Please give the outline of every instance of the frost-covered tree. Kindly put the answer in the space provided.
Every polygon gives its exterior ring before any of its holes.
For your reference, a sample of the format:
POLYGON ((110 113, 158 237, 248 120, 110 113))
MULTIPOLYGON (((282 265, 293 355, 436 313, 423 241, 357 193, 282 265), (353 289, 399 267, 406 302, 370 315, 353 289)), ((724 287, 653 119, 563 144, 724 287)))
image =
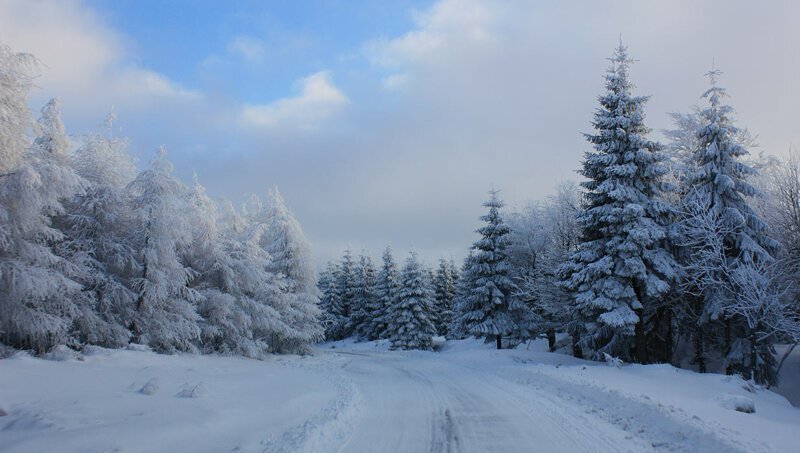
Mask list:
MULTIPOLYGON (((685 245, 685 261, 696 263, 705 249, 704 245, 692 245, 696 239, 687 234, 707 222, 707 216, 720 226, 715 231, 724 236, 720 239, 724 247, 725 266, 734 267, 739 265, 748 266, 752 263, 767 265, 773 261, 773 256, 779 245, 769 234, 767 225, 747 201, 759 194, 750 181, 758 172, 742 160, 750 153, 743 144, 741 130, 734 126, 731 118, 732 108, 722 102, 727 92, 717 85, 720 72, 712 69, 708 74, 712 86, 702 95, 710 104, 699 113, 700 126, 696 133, 693 168, 689 171, 686 180, 689 188, 682 200, 684 214, 680 224, 682 235, 680 242, 685 245)), ((697 294, 687 309, 691 323, 695 325, 694 340, 694 360, 700 370, 705 372, 705 351, 712 324, 722 322, 722 351, 728 373, 743 366, 741 355, 735 353, 733 340, 743 328, 740 319, 728 310, 733 298, 714 283, 689 290, 697 294)), ((688 273, 693 271, 688 265, 688 273)))
MULTIPOLYGON (((697 131, 696 148, 694 152, 695 164, 694 169, 687 178, 690 189, 685 198, 684 205, 695 204, 705 207, 731 227, 731 236, 724 239, 730 249, 729 255, 739 257, 744 260, 771 261, 772 255, 779 245, 768 233, 768 227, 747 202, 759 193, 748 180, 756 174, 756 170, 742 161, 749 153, 739 138, 740 129, 734 126, 730 117, 733 109, 721 101, 727 96, 725 89, 716 84, 721 71, 713 70, 708 74, 712 85, 702 96, 709 101, 709 106, 700 112, 701 126, 697 131)), ((715 307, 709 307, 711 315, 715 307)))
POLYGON ((311 296, 316 296, 316 275, 313 269, 313 262, 310 245, 307 240, 298 221, 286 206, 284 199, 276 187, 269 191, 268 214, 269 223, 266 238, 267 243, 266 248, 271 257, 270 270, 284 275, 292 290, 305 293, 311 296))
POLYGON ((480 219, 487 223, 477 231, 482 237, 471 247, 474 253, 470 259, 466 261, 464 273, 465 282, 455 315, 456 331, 496 342, 497 350, 502 348, 502 336, 513 335, 521 339, 530 338, 536 329, 537 317, 533 311, 516 297, 517 289, 510 277, 510 267, 507 261, 507 249, 509 229, 500 214, 499 209, 503 207, 503 203, 497 196, 498 191, 492 190, 488 201, 483 204, 490 211, 480 219))
POLYGON ((507 216, 507 221, 510 228, 508 252, 512 278, 519 289, 517 296, 541 317, 540 326, 547 336, 550 350, 556 350, 556 331, 572 333, 575 327, 569 305, 565 303, 569 297, 559 286, 556 269, 575 251, 580 233, 577 218, 579 210, 579 190, 576 183, 562 183, 557 186, 555 194, 547 198, 544 202, 532 203, 522 211, 513 213, 507 216))
MULTIPOLYGON (((689 113, 674 112, 669 114, 672 120, 673 128, 663 131, 668 141, 663 153, 669 157, 664 161, 669 170, 665 178, 673 184, 675 189, 666 194, 672 203, 677 204, 683 199, 691 188, 688 180, 692 174, 696 172, 700 163, 696 157, 696 151, 700 147, 698 133, 703 124, 703 110, 698 106, 692 106, 689 113)), ((756 145, 754 136, 745 128, 736 128, 732 133, 734 139, 741 147, 748 148, 756 145)))
POLYGON ((455 297, 455 290, 458 277, 457 270, 453 261, 448 261, 441 259, 435 273, 434 279, 434 283, 436 302, 436 314, 435 323, 438 334, 444 336, 448 335, 448 328, 452 321, 453 313, 453 305, 455 297))
POLYGON ((162 147, 150 163, 149 168, 141 172, 129 185, 134 209, 140 226, 139 248, 140 274, 133 282, 137 294, 136 309, 132 330, 135 340, 162 352, 195 351, 200 332, 195 305, 199 298, 198 293, 187 285, 194 275, 180 260, 180 254, 192 241, 192 228, 188 221, 185 198, 187 189, 173 174, 173 167, 166 157, 166 153, 162 147))
POLYGON ((322 320, 325 331, 325 339, 332 340, 340 339, 340 336, 347 322, 343 309, 340 297, 340 292, 337 286, 337 282, 339 270, 337 264, 332 262, 328 262, 327 267, 322 271, 318 280, 318 287, 321 294, 320 307, 322 311, 322 320))
POLYGON ((275 350, 285 352, 303 352, 312 344, 322 340, 325 333, 320 321, 319 296, 310 246, 299 223, 287 207, 277 188, 273 188, 269 194, 268 210, 267 217, 269 222, 264 239, 266 251, 271 258, 270 271, 283 277, 288 292, 284 302, 283 318, 286 324, 291 327, 291 335, 276 337, 272 346, 275 350))
POLYGON ((345 321, 340 332, 337 339, 347 338, 354 335, 358 326, 353 321, 352 316, 359 308, 355 305, 357 293, 356 288, 356 264, 350 250, 346 250, 339 264, 336 285, 342 316, 345 321))
POLYGON ((9 177, 20 166, 29 144, 27 133, 31 127, 31 120, 27 105, 28 97, 33 85, 37 63, 36 59, 32 55, 24 53, 17 53, 5 45, 0 44, 0 102, 0 179, 9 177))
POLYGON ((319 289, 322 294, 320 305, 324 314, 325 334, 328 340, 340 340, 350 336, 355 332, 351 317, 354 307, 353 302, 356 296, 355 284, 356 276, 355 262, 350 251, 346 250, 339 263, 329 262, 326 269, 320 275, 319 289))
POLYGON ((382 256, 382 263, 381 268, 377 273, 374 294, 374 304, 371 309, 372 317, 370 321, 370 339, 386 339, 388 334, 389 316, 391 309, 398 301, 400 285, 398 268, 392 254, 391 248, 387 247, 382 256))
POLYGON ((376 338, 372 330, 377 300, 376 292, 377 272, 372 262, 370 257, 363 253, 355 267, 355 293, 354 308, 351 314, 351 320, 355 328, 355 333, 358 338, 366 340, 374 340, 376 338))
POLYGON ((475 281, 477 277, 474 272, 477 268, 472 265, 474 258, 474 254, 471 249, 462 263, 458 281, 456 282, 453 306, 453 313, 448 329, 451 338, 463 339, 471 335, 466 328, 467 327, 461 320, 461 315, 467 308, 469 303, 468 299, 472 292, 472 288, 476 285, 475 281))
POLYGON ((84 190, 84 182, 68 164, 69 143, 60 120, 58 101, 52 99, 42 110, 42 117, 35 125, 36 138, 31 146, 26 145, 26 127, 28 115, 24 102, 30 85, 24 70, 25 56, 11 54, 7 48, 0 47, 0 78, 3 83, 2 106, 3 123, 0 130, 0 144, 13 148, 3 149, 5 174, 0 175, 0 295, 0 341, 15 347, 34 349, 40 353, 58 344, 73 344, 92 339, 91 327, 108 330, 108 326, 96 317, 92 309, 93 300, 76 280, 86 269, 79 263, 73 263, 53 253, 53 247, 64 240, 64 236, 53 224, 54 219, 65 214, 64 200, 84 190))
POLYGON ((586 331, 583 341, 595 350, 596 357, 603 353, 631 358, 643 364, 647 359, 645 317, 656 301, 668 293, 678 274, 674 259, 665 246, 666 230, 671 209, 660 197, 666 188, 662 180, 667 170, 662 163, 661 145, 646 138, 650 131, 644 124, 646 97, 632 95, 633 87, 627 76, 631 61, 622 43, 613 55, 606 77, 606 93, 599 98, 600 107, 595 114, 593 124, 596 134, 587 136, 595 151, 586 153, 581 173, 587 180, 581 184, 585 190, 585 205, 580 217, 582 231, 580 247, 559 270, 563 287, 574 296, 573 309, 586 331))
POLYGON ((790 148, 788 155, 777 164, 769 174, 770 182, 767 196, 768 202, 766 212, 766 221, 771 226, 776 237, 782 245, 781 250, 796 263, 800 263, 800 152, 795 148, 790 148))
POLYGON ((117 346, 127 343, 130 335, 128 329, 134 318, 137 293, 132 287, 132 279, 141 271, 135 248, 135 237, 139 232, 136 228, 129 195, 124 188, 135 176, 135 167, 130 156, 126 151, 126 140, 112 138, 113 116, 109 115, 108 120, 109 133, 107 137, 100 134, 91 134, 84 138, 82 145, 70 156, 71 165, 87 183, 86 191, 66 201, 67 214, 59 219, 61 230, 67 237, 57 249, 58 253, 74 263, 80 263, 85 269, 77 279, 87 293, 91 294, 94 299, 94 312, 110 327, 106 329, 89 326, 83 329, 90 335, 86 341, 107 346, 117 346))
POLYGON ((388 337, 392 343, 392 349, 422 349, 426 350, 432 348, 432 337, 437 333, 433 322, 435 299, 435 295, 426 271, 415 253, 411 253, 402 270, 400 277, 400 288, 397 303, 391 307, 388 316, 388 337))
POLYGON ((276 335, 288 336, 291 329, 283 320, 279 309, 287 295, 286 285, 281 277, 269 271, 272 260, 260 244, 265 227, 260 224, 251 224, 226 201, 222 205, 222 215, 218 215, 218 209, 207 196, 202 186, 196 183, 195 188, 188 201, 194 229, 192 246, 185 258, 191 265, 194 275, 192 286, 199 292, 198 313, 202 316, 201 337, 204 351, 240 355, 255 358, 263 357, 267 352, 277 350, 270 345, 276 335))
POLYGON ((760 383, 775 384, 777 376, 774 346, 777 341, 800 342, 800 321, 797 316, 796 300, 790 291, 791 283, 784 277, 785 263, 760 260, 738 260, 730 258, 727 238, 735 234, 736 226, 728 222, 706 206, 691 211, 692 221, 681 226, 687 242, 683 244, 691 250, 686 260, 687 278, 685 284, 687 296, 713 297, 723 307, 725 318, 732 321, 729 326, 730 346, 726 353, 726 365, 732 365, 747 379, 753 379, 760 383))

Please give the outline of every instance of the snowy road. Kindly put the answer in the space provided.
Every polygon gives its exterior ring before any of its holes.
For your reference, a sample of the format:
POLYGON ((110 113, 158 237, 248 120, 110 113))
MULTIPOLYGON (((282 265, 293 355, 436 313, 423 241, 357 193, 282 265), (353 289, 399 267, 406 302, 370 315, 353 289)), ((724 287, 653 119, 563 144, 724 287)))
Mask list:
MULTIPOLYGON (((365 353, 339 352, 342 371, 363 395, 365 406, 354 431, 341 447, 341 451, 356 452, 451 452, 550 451, 556 452, 625 450, 625 433, 600 421, 601 427, 585 424, 585 413, 580 408, 559 406, 513 383, 488 374, 479 374, 455 362, 432 355, 419 356, 413 353, 365 353)), ((641 451, 641 444, 628 442, 632 451, 641 451)))
MULTIPOLYGON (((340 349, 323 353, 332 374, 338 375, 355 396, 347 406, 349 411, 347 423, 333 423, 336 441, 319 439, 307 451, 372 452, 547 452, 737 451, 737 444, 709 434, 713 430, 725 432, 724 427, 702 426, 700 418, 646 402, 622 398, 617 394, 553 378, 514 361, 509 351, 457 354, 345 350, 340 349)), ((755 450, 771 451, 763 445, 748 445, 755 450)), ((284 451, 295 450, 297 443, 284 451)))

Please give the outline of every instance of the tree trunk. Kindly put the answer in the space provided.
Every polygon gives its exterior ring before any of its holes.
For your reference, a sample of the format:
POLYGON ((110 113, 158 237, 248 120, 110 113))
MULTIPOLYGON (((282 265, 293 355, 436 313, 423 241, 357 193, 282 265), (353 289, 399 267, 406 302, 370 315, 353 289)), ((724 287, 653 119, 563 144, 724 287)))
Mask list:
POLYGON ((644 329, 644 315, 642 309, 636 311, 639 320, 635 326, 635 345, 636 353, 635 357, 637 362, 641 364, 647 363, 647 351, 645 334, 644 329))
POLYGON ((750 341, 750 358, 748 366, 746 368, 747 379, 755 380, 755 376, 757 357, 757 343, 755 329, 751 329, 749 337, 750 341))
POLYGON ((497 334, 495 338, 496 342, 496 349, 500 350, 501 348, 502 350, 501 335, 497 334))
POLYGON ((552 328, 548 329, 547 328, 546 334, 548 342, 548 348, 549 352, 553 352, 555 351, 555 347, 556 339, 555 330, 552 328))
POLYGON ((667 331, 665 341, 665 355, 666 363, 672 363, 673 357, 673 324, 672 313, 669 309, 665 309, 666 315, 667 331))
POLYGON ((732 346, 731 335, 731 323, 730 318, 726 318, 724 322, 723 339, 723 359, 726 364, 725 371, 725 375, 733 375, 733 365, 728 358, 730 354, 732 346))
POLYGON ((694 338, 694 344, 695 348, 694 355, 694 361, 698 368, 698 373, 706 373, 706 367, 704 347, 704 331, 703 326, 699 325, 696 328, 694 338))
POLYGON ((572 349, 573 355, 574 357, 583 359, 583 354, 582 349, 580 345, 580 339, 577 333, 572 335, 572 349))

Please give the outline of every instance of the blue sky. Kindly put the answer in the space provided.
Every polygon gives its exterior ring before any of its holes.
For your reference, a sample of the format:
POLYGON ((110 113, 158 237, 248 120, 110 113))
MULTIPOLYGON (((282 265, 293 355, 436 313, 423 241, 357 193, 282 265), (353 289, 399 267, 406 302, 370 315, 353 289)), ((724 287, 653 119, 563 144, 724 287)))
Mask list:
POLYGON ((359 55, 365 42, 377 38, 398 36, 413 27, 412 12, 429 6, 431 1, 342 1, 212 1, 97 0, 87 3, 106 18, 109 24, 131 39, 139 64, 154 69, 189 88, 207 90, 224 90, 242 102, 263 103, 285 95, 288 86, 299 77, 325 69, 340 70, 343 76, 354 70, 365 70, 366 63, 359 55))
POLYGON ((117 115, 118 133, 129 138, 130 151, 144 167, 158 145, 165 145, 180 177, 189 182, 195 171, 210 194, 240 203, 277 185, 304 227, 320 263, 339 255, 345 247, 370 250, 375 257, 389 244, 401 255, 413 248, 429 261, 444 257, 462 258, 475 237, 487 189, 497 187, 512 209, 548 196, 559 181, 579 179, 575 172, 588 145, 581 134, 588 131, 609 57, 621 34, 637 62, 630 71, 639 94, 651 95, 646 117, 656 139, 670 125, 668 112, 689 110, 709 85, 704 75, 715 59, 740 125, 748 127, 762 145, 753 152, 781 155, 800 142, 800 88, 799 1, 777 0, 756 3, 742 0, 606 1, 536 2, 524 0, 350 1, 274 1, 0 0, 0 41, 16 50, 34 53, 43 63, 31 105, 36 110, 54 95, 62 99, 64 124, 75 136, 95 130, 112 107, 117 115))

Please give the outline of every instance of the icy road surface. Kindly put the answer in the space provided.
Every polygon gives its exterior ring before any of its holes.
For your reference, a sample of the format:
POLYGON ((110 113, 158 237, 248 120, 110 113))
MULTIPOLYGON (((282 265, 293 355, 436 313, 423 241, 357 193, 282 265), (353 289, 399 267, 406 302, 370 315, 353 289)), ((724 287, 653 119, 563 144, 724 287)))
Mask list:
POLYGON ((72 451, 173 452, 489 452, 746 451, 750 452, 793 451, 800 420, 800 411, 774 392, 750 388, 737 378, 714 375, 702 375, 664 365, 612 367, 545 352, 541 343, 512 350, 496 351, 477 341, 448 342, 443 352, 387 351, 385 342, 323 344, 313 357, 275 357, 265 361, 206 356, 166 356, 140 351, 91 350, 78 360, 51 361, 22 356, 0 360, 0 410, 0 452, 72 451), (756 414, 733 411, 730 402, 745 401, 755 404, 756 414))

